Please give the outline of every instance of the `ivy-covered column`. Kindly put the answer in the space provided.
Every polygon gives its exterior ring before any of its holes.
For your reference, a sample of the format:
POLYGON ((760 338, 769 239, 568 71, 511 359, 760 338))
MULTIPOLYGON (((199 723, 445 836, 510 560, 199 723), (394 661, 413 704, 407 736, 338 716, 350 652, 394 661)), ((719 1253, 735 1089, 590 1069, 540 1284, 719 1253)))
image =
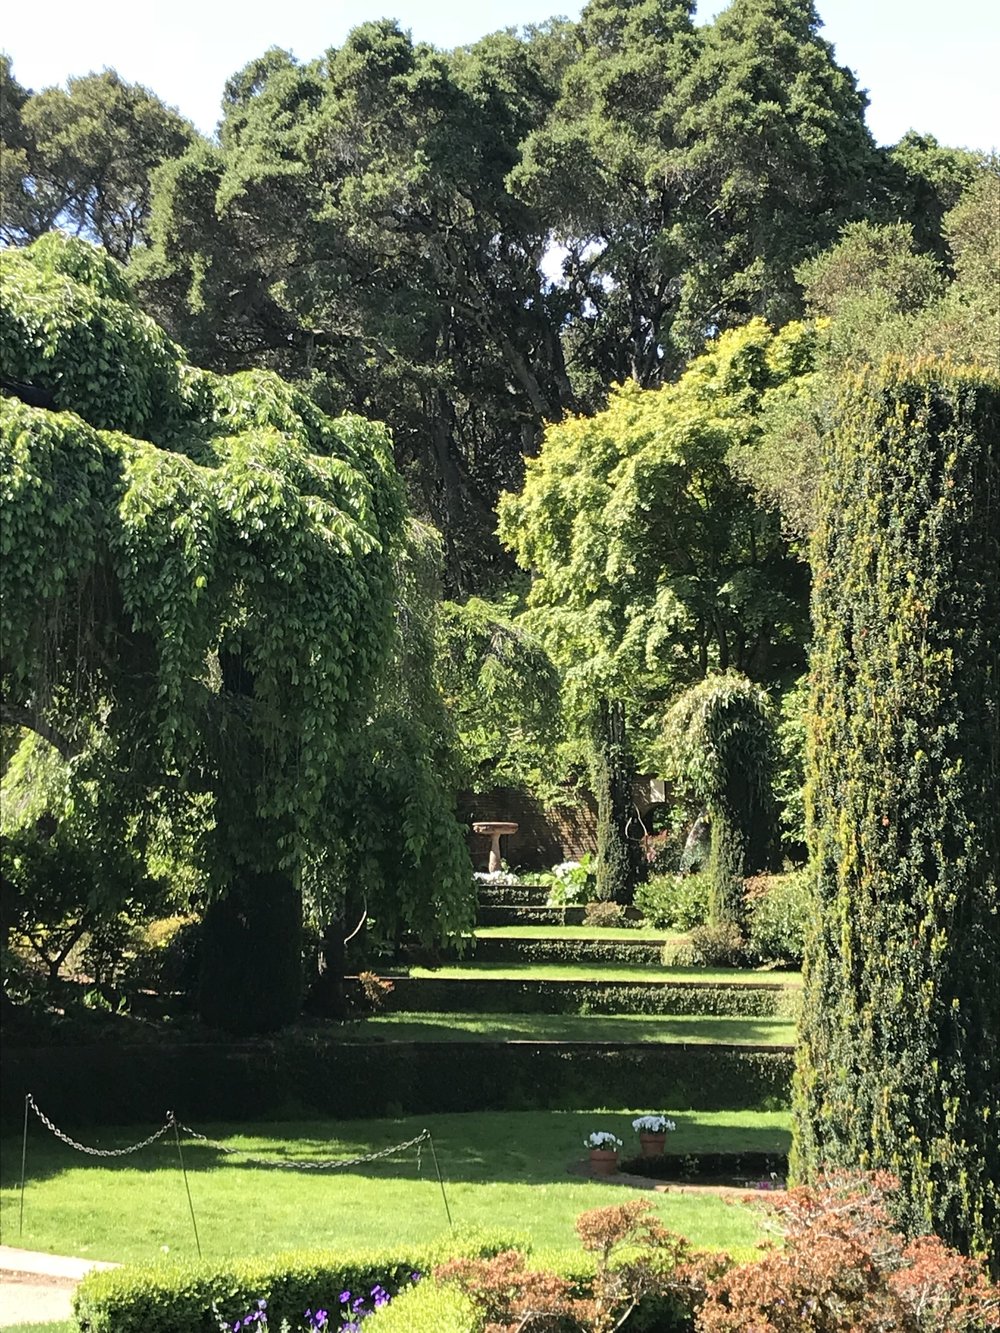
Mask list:
POLYGON ((808 802, 819 893, 820 931, 808 951, 795 1098, 794 1170, 801 1179, 829 1166, 888 1169, 902 1180, 903 1220, 914 1233, 931 1229, 965 1251, 987 1251, 1000 1269, 1000 605, 1000 382, 994 374, 936 367, 871 373, 845 393, 829 451, 815 550, 815 641, 808 758, 808 802))

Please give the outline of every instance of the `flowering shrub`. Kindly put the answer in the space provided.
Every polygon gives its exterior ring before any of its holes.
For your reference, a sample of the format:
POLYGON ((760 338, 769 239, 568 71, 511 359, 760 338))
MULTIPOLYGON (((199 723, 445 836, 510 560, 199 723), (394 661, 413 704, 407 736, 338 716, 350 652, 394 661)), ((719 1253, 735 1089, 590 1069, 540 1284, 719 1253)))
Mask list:
POLYGON ((591 1133, 584 1142, 587 1148, 612 1151, 623 1147, 623 1141, 609 1131, 596 1131, 591 1133))
POLYGON ((596 872, 592 864, 592 859, 589 853, 583 856, 580 861, 567 861, 554 866, 551 871, 550 890, 547 901, 549 906, 564 906, 586 901, 596 889, 596 872))
POLYGON ((647 1115, 633 1119, 632 1124, 633 1130, 639 1133, 645 1132, 655 1134, 667 1133, 676 1130, 676 1123, 663 1115, 647 1115))
POLYGON ((979 1333, 1000 1328, 1000 1289, 989 1282, 980 1264, 964 1257, 931 1234, 908 1242, 891 1221, 886 1205, 899 1183, 885 1172, 866 1175, 843 1172, 828 1177, 819 1187, 801 1186, 766 1201, 784 1235, 784 1244, 755 1262, 732 1270, 710 1282, 695 1325, 700 1333, 898 1333, 979 1333))
MULTIPOLYGON (((390 1293, 377 1282, 368 1295, 356 1295, 345 1289, 339 1295, 336 1321, 325 1308, 307 1309, 304 1313, 303 1322, 296 1327, 294 1333, 360 1333, 361 1323, 372 1312, 387 1305, 391 1299, 390 1293)), ((254 1310, 231 1323, 219 1315, 217 1305, 212 1305, 220 1333, 241 1333, 252 1328, 257 1333, 268 1333, 267 1300, 258 1299, 254 1310)), ((291 1326, 287 1319, 282 1319, 279 1333, 293 1333, 291 1326)), ((415 1272, 411 1274, 411 1282, 418 1282, 422 1274, 415 1272)))

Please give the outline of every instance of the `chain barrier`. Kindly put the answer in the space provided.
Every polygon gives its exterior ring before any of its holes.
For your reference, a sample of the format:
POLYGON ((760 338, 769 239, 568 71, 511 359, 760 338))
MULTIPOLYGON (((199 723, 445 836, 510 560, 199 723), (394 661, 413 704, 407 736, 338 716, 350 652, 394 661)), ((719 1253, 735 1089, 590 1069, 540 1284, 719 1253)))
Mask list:
POLYGON ((418 1170, 419 1166, 419 1145, 430 1139, 430 1132, 426 1129, 412 1139, 376 1152, 349 1159, 297 1160, 274 1160, 260 1158, 212 1140, 178 1121, 178 1128, 190 1137, 228 1156, 235 1156, 250 1164, 266 1168, 286 1169, 329 1170, 342 1169, 365 1164, 389 1157, 412 1147, 418 1146, 418 1170))
POLYGON ((103 1158, 117 1158, 127 1156, 148 1146, 164 1136, 173 1128, 174 1120, 172 1112, 164 1125, 147 1138, 138 1143, 122 1149, 101 1149, 83 1144, 75 1140, 55 1125, 39 1108, 30 1094, 27 1094, 27 1103, 39 1119, 53 1135, 74 1149, 88 1155, 103 1158))
POLYGON ((274 1160, 257 1157, 213 1140, 177 1120, 173 1112, 169 1112, 165 1124, 141 1142, 122 1149, 101 1149, 80 1143, 55 1125, 38 1107, 32 1096, 27 1094, 27 1103, 50 1132, 73 1149, 95 1157, 112 1158, 127 1156, 152 1144, 176 1127, 187 1136, 227 1156, 237 1157, 250 1164, 266 1168, 287 1169, 327 1170, 344 1169, 380 1160, 416 1146, 418 1150, 418 1171, 420 1163, 420 1145, 430 1139, 430 1132, 426 1129, 412 1139, 369 1154, 347 1159, 297 1160, 274 1160))

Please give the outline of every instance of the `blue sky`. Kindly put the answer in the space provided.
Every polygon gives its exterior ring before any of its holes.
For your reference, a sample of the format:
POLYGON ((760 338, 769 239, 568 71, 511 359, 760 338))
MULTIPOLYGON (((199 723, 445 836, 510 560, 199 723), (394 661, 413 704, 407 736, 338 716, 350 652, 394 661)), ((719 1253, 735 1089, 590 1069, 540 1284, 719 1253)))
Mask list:
MULTIPOLYGON (((65 82, 67 76, 113 66, 127 80, 143 83, 209 133, 214 128, 224 79, 272 45, 283 46, 306 60, 339 43, 356 23, 388 15, 396 18, 418 38, 445 47, 469 42, 497 28, 541 21, 558 13, 577 18, 581 4, 547 0, 277 0, 98 0, 50 0, 39 6, 8 0, 0 27, 0 45, 13 56, 15 74, 22 83, 35 89, 65 82)), ((1000 146, 1000 5, 990 0, 844 0, 817 0, 825 35, 870 94, 869 124, 878 142, 893 143, 909 128, 933 134, 946 144, 990 150, 1000 146)), ((717 0, 700 0, 699 17, 706 19, 725 6, 717 0)))

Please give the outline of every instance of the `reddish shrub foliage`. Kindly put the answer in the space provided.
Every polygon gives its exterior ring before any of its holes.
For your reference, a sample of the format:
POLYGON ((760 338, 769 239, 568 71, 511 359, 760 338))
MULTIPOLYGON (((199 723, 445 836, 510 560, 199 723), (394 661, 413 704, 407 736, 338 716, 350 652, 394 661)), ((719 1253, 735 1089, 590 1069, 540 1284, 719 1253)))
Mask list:
POLYGON ((785 1242, 754 1263, 730 1270, 710 1283, 695 1323, 699 1333, 981 1333, 1000 1329, 1000 1288, 990 1284, 981 1265, 960 1255, 934 1235, 908 1241, 893 1225, 885 1202, 898 1186, 894 1178, 882 1172, 869 1175, 841 1173, 827 1177, 820 1187, 797 1187, 781 1197, 770 1196, 764 1205, 775 1214, 785 1242))

